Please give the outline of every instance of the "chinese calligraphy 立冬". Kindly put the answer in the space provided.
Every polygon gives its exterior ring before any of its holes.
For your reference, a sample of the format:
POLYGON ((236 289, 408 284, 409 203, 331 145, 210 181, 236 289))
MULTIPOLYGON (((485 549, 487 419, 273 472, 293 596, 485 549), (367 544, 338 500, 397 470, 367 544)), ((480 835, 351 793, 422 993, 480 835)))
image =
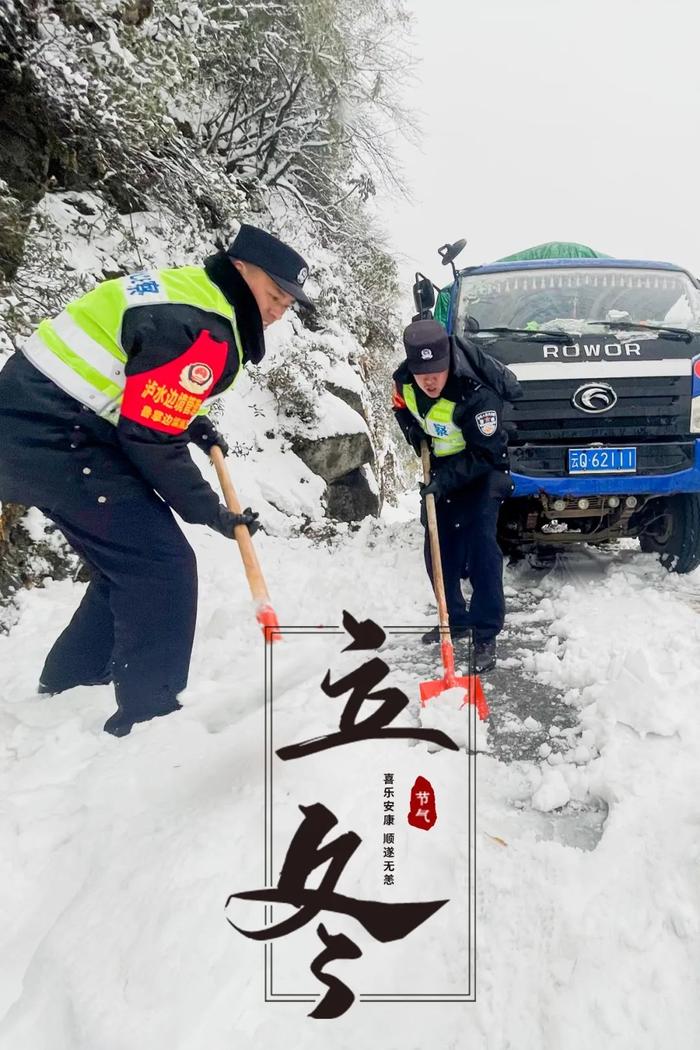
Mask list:
MULTIPOLYGON (((246 930, 227 917, 227 921, 242 934, 255 940, 271 940, 293 933, 326 911, 346 914, 360 923, 375 940, 386 942, 404 938, 444 906, 449 900, 397 903, 359 899, 336 892, 338 880, 363 839, 353 830, 322 846, 323 839, 338 822, 336 816, 319 801, 309 806, 299 805, 304 818, 289 844, 276 886, 230 894, 227 907, 234 899, 284 903, 298 909, 291 917, 257 930, 246 930), (315 869, 328 862, 328 867, 317 888, 307 887, 308 878, 315 869)), ((296 759, 343 744, 372 739, 400 739, 413 738, 456 751, 459 747, 445 732, 413 726, 393 727, 389 725, 408 704, 408 697, 397 688, 374 689, 390 671, 385 662, 376 657, 334 683, 327 672, 320 688, 330 698, 351 692, 339 720, 339 731, 277 749, 276 755, 283 760, 296 759), (364 701, 380 701, 377 710, 357 721, 364 701)), ((348 936, 331 934, 322 922, 315 929, 325 948, 311 963, 311 970, 329 989, 309 1016, 316 1018, 337 1018, 349 1008, 356 998, 349 987, 324 969, 334 959, 358 959, 363 953, 348 936)), ((344 611, 343 625, 353 639, 344 651, 376 649, 385 641, 385 632, 371 620, 359 622, 344 611)), ((386 885, 393 885, 394 843, 385 832, 383 865, 386 885)), ((391 782, 385 781, 384 823, 390 827, 394 820, 393 774, 391 782)))

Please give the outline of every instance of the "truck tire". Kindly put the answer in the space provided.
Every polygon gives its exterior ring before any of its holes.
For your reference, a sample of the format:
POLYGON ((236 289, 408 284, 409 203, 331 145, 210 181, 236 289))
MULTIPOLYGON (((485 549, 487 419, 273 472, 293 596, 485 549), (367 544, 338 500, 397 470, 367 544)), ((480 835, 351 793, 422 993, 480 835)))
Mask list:
POLYGON ((653 501, 655 516, 639 534, 641 551, 656 553, 660 555, 661 564, 669 571, 680 573, 688 573, 700 565, 700 494, 693 493, 675 495, 653 501))

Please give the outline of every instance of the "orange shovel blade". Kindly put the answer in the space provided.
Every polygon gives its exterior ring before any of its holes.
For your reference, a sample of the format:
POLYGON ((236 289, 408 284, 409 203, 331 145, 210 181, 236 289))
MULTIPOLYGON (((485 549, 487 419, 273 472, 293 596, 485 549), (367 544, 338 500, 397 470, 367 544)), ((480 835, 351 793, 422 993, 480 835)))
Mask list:
POLYGON ((279 623, 275 612, 271 605, 266 604, 259 607, 256 613, 256 617, 263 630, 265 641, 275 642, 282 640, 282 635, 279 629, 279 623))
POLYGON ((489 717, 489 709, 479 676, 457 676, 450 682, 445 678, 434 681, 420 683, 419 687, 421 704, 425 705, 429 700, 434 698, 448 689, 458 687, 465 690, 465 695, 460 708, 470 703, 475 705, 480 719, 484 720, 489 717))

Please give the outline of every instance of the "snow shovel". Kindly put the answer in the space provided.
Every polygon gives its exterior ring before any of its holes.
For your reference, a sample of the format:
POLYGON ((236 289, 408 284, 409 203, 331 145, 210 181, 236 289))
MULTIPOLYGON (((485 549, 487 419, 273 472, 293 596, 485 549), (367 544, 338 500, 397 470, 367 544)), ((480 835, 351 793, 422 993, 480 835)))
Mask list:
MULTIPOLYGON (((234 528, 234 537, 237 541, 248 583, 255 604, 257 620, 262 627, 265 640, 273 642, 282 639, 276 614, 272 606, 263 575, 247 526, 239 525, 234 528)), ((210 451, 210 458, 214 465, 227 507, 232 513, 241 514, 242 510, 236 491, 224 460, 224 456, 219 446, 213 446, 210 451)))
MULTIPOLYGON (((459 708, 473 702, 476 706, 478 715, 482 720, 488 717, 489 711, 479 676, 459 676, 455 675, 454 649, 451 637, 442 568, 434 495, 430 492, 425 499, 433 574, 434 589, 437 602, 440 637, 441 656, 445 674, 443 678, 437 680, 421 682, 419 686, 421 703, 423 705, 446 690, 456 688, 465 689, 465 696, 459 708)), ((421 441, 421 457, 425 484, 430 483, 430 457, 426 441, 421 441)))

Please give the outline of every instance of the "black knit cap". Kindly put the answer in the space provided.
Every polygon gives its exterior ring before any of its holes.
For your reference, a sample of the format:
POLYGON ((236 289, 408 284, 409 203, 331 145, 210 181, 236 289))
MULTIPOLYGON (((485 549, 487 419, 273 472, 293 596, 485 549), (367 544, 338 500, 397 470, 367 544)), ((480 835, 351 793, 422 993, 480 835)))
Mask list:
POLYGON ((424 374, 444 371, 449 368, 450 356, 450 347, 449 338, 444 327, 437 321, 430 319, 423 319, 410 324, 404 329, 403 338, 408 368, 412 374, 424 374))
POLYGON ((230 257, 256 265, 265 272, 277 285, 303 305, 312 308, 314 305, 303 290, 303 286, 308 276, 308 266, 302 256, 289 246, 274 236, 259 228, 243 223, 236 237, 227 250, 230 257))

